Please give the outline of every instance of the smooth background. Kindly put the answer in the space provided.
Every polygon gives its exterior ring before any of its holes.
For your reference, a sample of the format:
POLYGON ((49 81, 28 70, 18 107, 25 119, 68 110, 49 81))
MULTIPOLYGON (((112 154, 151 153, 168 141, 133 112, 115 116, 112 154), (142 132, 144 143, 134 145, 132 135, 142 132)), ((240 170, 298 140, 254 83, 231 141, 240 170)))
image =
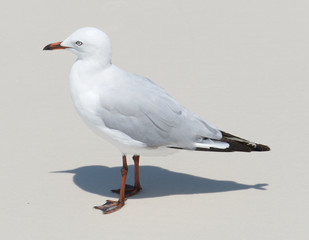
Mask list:
MULTIPOLYGON (((0 52, 1 156, 0 163, 0 239, 179 239, 308 239, 309 186, 308 167, 308 122, 309 8, 308 1, 263 0, 259 1, 185 1, 175 0, 137 1, 116 0, 84 1, 6 1, 1 5, 0 52), (113 45, 113 62, 126 70, 148 77, 165 88, 182 104, 222 129, 240 136, 270 145, 273 151, 265 153, 195 153, 183 151, 165 158, 145 157, 141 158, 141 172, 143 191, 138 195, 129 199, 122 210, 111 215, 104 215, 99 211, 93 210, 92 206, 104 203, 106 199, 117 199, 108 189, 119 187, 121 156, 117 149, 95 135, 86 127, 73 108, 69 93, 68 78, 75 56, 66 51, 43 52, 42 48, 49 43, 63 40, 76 29, 85 26, 95 26, 105 31, 111 38, 113 45)), ((132 183, 134 177, 131 169, 127 180, 132 183)))

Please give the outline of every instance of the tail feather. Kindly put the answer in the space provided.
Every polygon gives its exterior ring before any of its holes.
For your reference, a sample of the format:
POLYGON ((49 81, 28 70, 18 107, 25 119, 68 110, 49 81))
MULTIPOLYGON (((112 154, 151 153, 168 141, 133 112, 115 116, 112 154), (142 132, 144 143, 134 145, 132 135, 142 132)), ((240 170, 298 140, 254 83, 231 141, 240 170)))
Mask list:
POLYGON ((204 147, 200 147, 200 146, 195 149, 197 151, 205 151, 226 152, 232 152, 237 151, 241 152, 262 151, 270 151, 269 147, 265 145, 252 142, 247 140, 228 133, 221 131, 222 135, 222 140, 221 138, 220 142, 227 143, 229 144, 229 147, 225 148, 225 149, 213 147, 206 148, 204 147))
POLYGON ((244 151, 248 152, 253 151, 270 151, 270 149, 269 147, 265 145, 252 142, 247 140, 222 131, 222 137, 221 141, 229 143, 230 145, 229 149, 232 151, 244 151))
MULTIPOLYGON (((266 145, 255 143, 247 140, 222 131, 221 130, 222 135, 222 139, 218 140, 213 140, 205 138, 203 142, 201 143, 197 143, 195 144, 196 148, 193 150, 198 151, 204 151, 225 152, 232 152, 237 151, 241 152, 262 151, 270 151, 270 148, 266 145)), ((181 149, 185 149, 180 147, 171 146, 168 148, 181 149)))

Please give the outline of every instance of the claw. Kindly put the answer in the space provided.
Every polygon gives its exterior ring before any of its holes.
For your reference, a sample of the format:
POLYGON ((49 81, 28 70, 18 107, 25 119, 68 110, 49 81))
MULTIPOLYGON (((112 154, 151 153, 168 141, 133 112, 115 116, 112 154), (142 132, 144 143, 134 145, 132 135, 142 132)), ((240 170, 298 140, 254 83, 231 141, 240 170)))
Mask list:
POLYGON ((114 212, 118 210, 124 206, 124 201, 119 201, 119 200, 117 201, 107 200, 106 203, 100 206, 96 206, 93 208, 103 211, 104 214, 108 214, 114 212))

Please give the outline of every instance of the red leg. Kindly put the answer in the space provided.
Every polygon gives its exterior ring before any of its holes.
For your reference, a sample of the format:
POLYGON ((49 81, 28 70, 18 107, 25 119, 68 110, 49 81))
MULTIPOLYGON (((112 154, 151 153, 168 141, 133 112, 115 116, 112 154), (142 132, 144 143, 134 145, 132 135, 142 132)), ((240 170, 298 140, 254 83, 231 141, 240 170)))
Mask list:
MULTIPOLYGON (((139 171, 139 160, 140 156, 138 155, 134 155, 133 158, 134 163, 135 177, 135 182, 134 186, 129 185, 125 185, 125 197, 129 197, 134 195, 139 192, 142 188, 140 184, 139 171)), ((120 193, 121 189, 116 189, 118 190, 112 190, 112 192, 116 193, 120 193)))
POLYGON ((118 210, 122 207, 124 206, 125 198, 125 192, 126 180, 128 168, 127 164, 126 157, 127 156, 123 155, 123 166, 121 170, 122 180, 121 178, 121 183, 119 200, 117 201, 107 200, 107 202, 101 206, 96 206, 93 208, 97 209, 102 210, 104 214, 108 214, 114 212, 118 210))
POLYGON ((129 192, 126 196, 127 197, 134 195, 139 192, 142 188, 140 184, 139 171, 139 160, 140 156, 138 155, 134 155, 133 158, 134 162, 135 176, 135 182, 133 190, 129 192))

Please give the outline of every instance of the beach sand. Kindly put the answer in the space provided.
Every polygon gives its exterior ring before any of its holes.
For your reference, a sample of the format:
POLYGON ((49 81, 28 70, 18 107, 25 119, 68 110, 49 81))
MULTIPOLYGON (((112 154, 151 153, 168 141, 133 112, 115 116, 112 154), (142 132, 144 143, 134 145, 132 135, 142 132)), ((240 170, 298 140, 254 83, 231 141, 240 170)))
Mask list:
MULTIPOLYGON (((1 7, 0 62, 1 139, 0 182, 1 199, 0 212, 1 239, 53 239, 212 239, 259 240, 308 239, 309 187, 308 134, 309 40, 308 23, 308 1, 261 1, 254 3, 239 1, 101 1, 50 2, 30 0, 22 3, 7 2, 1 7), (117 149, 91 132, 78 116, 70 99, 68 78, 75 56, 66 51, 43 52, 42 48, 49 43, 63 40, 77 28, 93 25, 109 34, 113 44, 113 63, 128 71, 148 77, 164 88, 183 105, 225 131, 270 146, 273 151, 261 153, 217 153, 180 151, 168 157, 141 157, 140 168, 143 191, 127 200, 124 208, 110 216, 92 208, 118 196, 109 191, 120 186, 121 155, 117 149)), ((134 183, 133 160, 128 159, 129 166, 128 183, 134 183)))

